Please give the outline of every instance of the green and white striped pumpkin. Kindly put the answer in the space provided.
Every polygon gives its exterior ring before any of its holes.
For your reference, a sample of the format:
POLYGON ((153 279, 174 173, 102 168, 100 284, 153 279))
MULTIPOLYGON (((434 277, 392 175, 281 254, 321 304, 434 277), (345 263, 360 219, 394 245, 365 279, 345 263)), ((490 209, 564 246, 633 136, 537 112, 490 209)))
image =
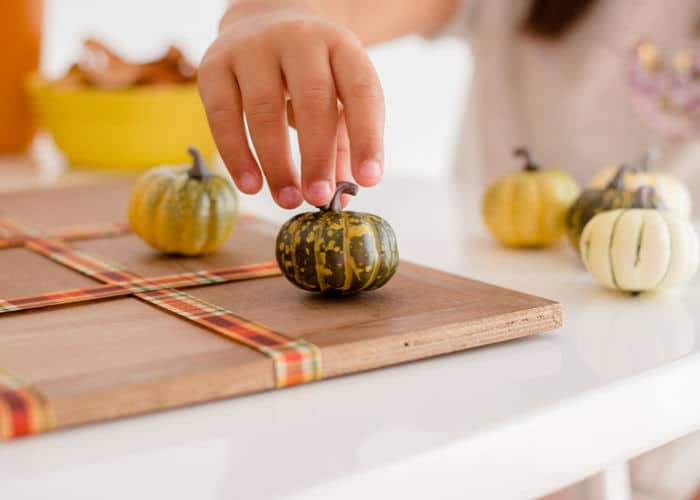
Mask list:
POLYGON ((607 211, 594 216, 584 228, 580 241, 580 251, 585 267, 601 284, 609 288, 632 293, 661 290, 688 281, 698 270, 698 236, 690 221, 669 212, 646 208, 627 208, 607 211))

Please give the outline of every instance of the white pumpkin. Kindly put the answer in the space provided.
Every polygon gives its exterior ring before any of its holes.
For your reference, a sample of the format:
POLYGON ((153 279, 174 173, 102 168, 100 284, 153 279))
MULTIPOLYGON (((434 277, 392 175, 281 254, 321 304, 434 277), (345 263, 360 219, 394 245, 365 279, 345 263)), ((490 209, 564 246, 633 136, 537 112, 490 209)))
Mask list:
POLYGON ((698 270, 698 236, 693 226, 688 220, 666 211, 643 208, 629 208, 612 210, 598 214, 588 222, 583 231, 580 242, 581 255, 586 268, 600 283, 609 288, 633 293, 647 291, 654 291, 680 284, 690 279, 698 270))
MULTIPOLYGON (((689 218, 692 210, 692 201, 690 193, 684 183, 673 175, 657 171, 652 168, 655 161, 656 153, 653 149, 646 153, 637 166, 639 169, 631 169, 626 172, 623 179, 624 190, 635 191, 644 186, 654 187, 655 192, 664 203, 669 211, 682 217, 689 218)), ((591 187, 598 189, 605 188, 618 171, 619 166, 611 166, 600 171, 591 182, 591 187)))

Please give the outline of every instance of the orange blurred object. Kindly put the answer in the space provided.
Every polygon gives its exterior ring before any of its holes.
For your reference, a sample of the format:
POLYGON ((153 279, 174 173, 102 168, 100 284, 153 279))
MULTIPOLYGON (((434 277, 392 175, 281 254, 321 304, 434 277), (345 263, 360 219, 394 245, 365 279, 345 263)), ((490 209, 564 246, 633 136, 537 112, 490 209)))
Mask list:
POLYGON ((39 64, 44 5, 44 0, 4 0, 1 11, 0 22, 0 153, 12 153, 24 151, 31 141, 35 130, 35 126, 28 98, 24 91, 25 78, 31 73, 37 70, 39 64))

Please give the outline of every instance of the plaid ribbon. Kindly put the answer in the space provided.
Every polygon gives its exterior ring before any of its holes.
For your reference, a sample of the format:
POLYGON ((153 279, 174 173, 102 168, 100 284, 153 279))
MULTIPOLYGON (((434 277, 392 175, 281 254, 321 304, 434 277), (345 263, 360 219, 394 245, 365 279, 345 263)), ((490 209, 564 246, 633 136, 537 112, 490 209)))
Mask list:
MULTIPOLYGON (((76 225, 49 231, 45 234, 48 238, 69 241, 114 237, 130 233, 129 225, 120 223, 108 223, 106 224, 96 224, 76 225)), ((3 217, 0 220, 0 249, 22 246, 27 242, 27 234, 37 237, 41 235, 21 226, 15 222, 3 217), (22 232, 17 231, 18 227, 22 227, 22 232)))
MULTIPOLYGON (((225 309, 219 307, 168 286, 163 286, 155 290, 132 293, 136 297, 178 315, 248 347, 255 349, 271 358, 274 362, 276 387, 284 387, 321 379, 321 352, 316 346, 308 342, 289 338, 263 325, 246 320, 225 309)), ((110 285, 119 284, 127 286, 129 282, 144 280, 119 265, 105 260, 83 251, 77 250, 58 240, 49 240, 34 236, 35 232, 5 220, 2 227, 6 230, 22 235, 25 239, 25 247, 94 279, 110 285)))
POLYGON ((229 311, 177 290, 164 288, 155 291, 136 294, 136 296, 239 343, 257 350, 269 356, 274 361, 276 386, 282 387, 300 384, 321 378, 321 352, 315 345, 303 340, 293 340, 262 325, 247 320, 229 311))
MULTIPOLYGON (((279 275, 280 271, 276 262, 269 262, 259 264, 240 266, 170 275, 156 278, 139 279, 111 284, 67 290, 8 299, 0 299, 0 314, 39 308, 85 302, 134 294, 142 292, 148 292, 164 288, 183 288, 279 275)), ((28 245, 36 245, 29 241, 28 245)))
POLYGON ((6 371, 0 369, 0 438, 7 439, 45 432, 53 428, 53 415, 44 396, 29 384, 6 371))

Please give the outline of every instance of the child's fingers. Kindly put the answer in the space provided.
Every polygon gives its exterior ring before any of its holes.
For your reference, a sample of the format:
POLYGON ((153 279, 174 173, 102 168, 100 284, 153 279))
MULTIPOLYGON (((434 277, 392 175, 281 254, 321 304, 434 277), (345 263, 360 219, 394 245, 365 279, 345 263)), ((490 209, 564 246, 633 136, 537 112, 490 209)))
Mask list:
POLYGON ((286 114, 286 100, 281 71, 278 65, 273 61, 260 61, 255 54, 251 54, 253 58, 241 58, 235 62, 236 76, 240 86, 243 105, 251 137, 272 194, 279 205, 285 208, 294 208, 303 202, 290 151, 286 114))
POLYGON ((282 65, 294 114, 294 118, 299 140, 303 193, 306 200, 316 206, 323 205, 330 201, 334 190, 335 180, 335 140, 337 125, 337 100, 333 78, 328 61, 328 53, 324 44, 299 47, 291 46, 287 54, 283 54, 282 65))
POLYGON ((336 132, 336 162, 335 166, 336 170, 336 181, 353 181, 353 177, 351 169, 350 156, 350 144, 344 113, 342 109, 340 109, 338 117, 338 122, 336 132))
POLYGON ((361 186, 374 186, 381 178, 383 167, 384 98, 379 80, 371 62, 360 45, 356 43, 337 44, 331 53, 331 63, 337 90, 344 107, 350 142, 352 170, 355 179, 361 186))
MULTIPOLYGON (((336 184, 339 181, 345 181, 354 182, 352 174, 350 159, 350 150, 349 139, 342 105, 338 104, 338 120, 336 136, 335 173, 336 184)), ((296 128, 296 122, 294 116, 294 112, 290 101, 288 101, 287 111, 289 126, 296 128)), ((346 206, 351 196, 344 193, 341 197, 343 207, 346 206)))
POLYGON ((286 106, 288 125, 293 128, 296 129, 296 121, 294 113, 294 110, 292 106, 291 100, 287 100, 286 106))
POLYGON ((237 82, 225 63, 213 63, 203 63, 199 70, 198 84, 201 97, 206 110, 210 128, 218 149, 238 188, 244 193, 253 194, 259 191, 262 186, 262 177, 257 163, 250 150, 245 131, 240 93, 237 82))
MULTIPOLYGON (((336 135, 336 181, 353 181, 350 159, 350 150, 349 139, 343 111, 341 110, 338 117, 338 123, 336 135)), ((341 198, 344 208, 349 201, 351 195, 343 194, 341 198)))

